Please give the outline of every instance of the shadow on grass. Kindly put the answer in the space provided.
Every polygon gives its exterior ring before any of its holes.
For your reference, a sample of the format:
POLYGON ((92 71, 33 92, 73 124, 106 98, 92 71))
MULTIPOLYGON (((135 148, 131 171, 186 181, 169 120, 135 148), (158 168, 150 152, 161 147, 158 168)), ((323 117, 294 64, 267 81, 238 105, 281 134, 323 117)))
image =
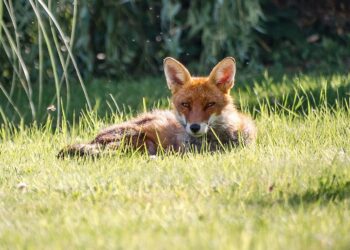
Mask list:
POLYGON ((331 175, 333 176, 329 176, 319 177, 316 187, 311 187, 304 191, 299 193, 295 192, 294 193, 290 193, 286 190, 276 188, 273 186, 268 189, 270 193, 274 192, 278 192, 277 198, 267 196, 261 197, 257 199, 247 201, 247 204, 260 207, 267 208, 277 205, 289 207, 294 208, 303 207, 315 204, 320 205, 326 205, 330 203, 334 203, 341 202, 345 200, 350 199, 350 180, 345 179, 343 176, 331 175))
MULTIPOLYGON (((349 106, 350 102, 350 74, 344 73, 324 74, 311 73, 309 74, 294 74, 279 76, 270 76, 267 74, 258 81, 248 83, 246 87, 239 89, 239 100, 243 100, 241 104, 252 113, 256 113, 257 117, 262 110, 262 106, 266 106, 264 110, 270 113, 274 113, 277 111, 281 114, 288 114, 293 113, 299 116, 304 116, 316 109, 321 107, 336 108, 342 106, 349 106)), ((235 89, 232 94, 235 96, 235 89)))
POLYGON ((287 200, 287 204, 294 207, 301 205, 301 204, 306 205, 310 204, 315 203, 325 204, 331 202, 337 202, 345 200, 350 198, 350 180, 347 181, 341 180, 335 175, 333 175, 332 178, 321 178, 318 185, 317 189, 309 189, 301 194, 296 193, 288 196, 290 197, 287 200))

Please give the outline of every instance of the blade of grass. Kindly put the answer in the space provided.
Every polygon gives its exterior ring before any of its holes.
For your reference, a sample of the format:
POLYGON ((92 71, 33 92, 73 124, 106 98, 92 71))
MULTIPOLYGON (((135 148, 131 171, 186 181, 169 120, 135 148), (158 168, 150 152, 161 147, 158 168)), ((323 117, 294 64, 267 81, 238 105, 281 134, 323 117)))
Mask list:
MULTIPOLYGON (((73 5, 73 12, 72 25, 71 32, 69 42, 72 49, 73 47, 75 37, 75 33, 77 21, 78 13, 78 4, 77 0, 74 0, 73 5)), ((66 106, 67 110, 69 109, 70 95, 70 89, 68 84, 67 86, 67 102, 66 106)), ((70 57, 68 53, 64 66, 64 70, 68 70, 67 69, 70 63, 70 57)), ((60 85, 62 85, 64 78, 62 75, 60 82, 60 85)))
MULTIPOLYGON (((82 78, 76 62, 72 52, 71 48, 68 44, 65 38, 66 37, 63 32, 58 23, 56 19, 50 11, 46 5, 42 0, 38 0, 41 5, 51 20, 52 20, 56 27, 62 39, 71 59, 75 69, 75 73, 76 73, 82 89, 88 106, 89 111, 93 110, 92 109, 92 108, 85 85, 82 78)), ((29 1, 32 2, 32 0, 29 1)))
POLYGON ((220 146, 223 150, 225 153, 227 151, 225 147, 218 136, 215 131, 212 127, 209 127, 211 131, 215 137, 218 142, 220 146))
MULTIPOLYGON (((38 82, 39 86, 38 101, 38 110, 41 110, 42 103, 43 89, 43 69, 44 65, 43 50, 43 45, 42 34, 39 23, 38 24, 38 38, 39 60, 39 77, 38 82)), ((36 6, 38 6, 38 2, 36 0, 36 6)))
POLYGON ((2 32, 3 18, 3 1, 0 1, 0 40, 2 40, 2 32))
MULTIPOLYGON (((13 40, 9 31, 6 26, 2 23, 1 24, 11 48, 15 53, 20 63, 24 76, 26 80, 26 84, 22 85, 26 93, 29 103, 32 115, 33 120, 35 120, 36 116, 35 106, 32 99, 32 92, 29 74, 28 71, 28 69, 19 51, 19 48, 17 48, 13 40)), ((3 43, 3 39, 1 42, 3 43)))
MULTIPOLYGON (((10 17, 12 21, 15 37, 17 48, 21 48, 21 45, 19 35, 17 22, 15 13, 14 8, 12 2, 12 0, 9 0, 8 4, 7 5, 5 0, 4 1, 5 5, 9 13, 11 13, 10 16, 10 17)), ((11 85, 10 96, 12 97, 14 93, 16 80, 16 76, 14 73, 11 85)), ((15 54, 12 54, 16 64, 17 59, 15 56, 15 54)), ((20 65, 18 61, 18 68, 20 68, 20 65)), ((21 50, 18 51, 21 53, 21 50)))
POLYGON ((5 140, 7 136, 6 136, 9 130, 8 128, 8 124, 9 124, 7 116, 6 116, 4 111, 3 110, 1 106, 0 107, 0 116, 2 119, 3 120, 1 124, 2 124, 1 129, 2 129, 2 133, 1 133, 3 141, 4 140, 5 140))
POLYGON ((6 89, 4 88, 2 83, 0 81, 0 88, 3 93, 7 99, 8 101, 12 106, 15 111, 19 116, 22 120, 23 118, 23 116, 16 105, 13 101, 11 96, 7 93, 6 89))
POLYGON ((41 16, 33 1, 34 0, 29 0, 29 1, 36 16, 45 41, 49 54, 51 65, 53 72, 55 85, 57 98, 57 119, 56 123, 58 129, 60 125, 61 107, 59 102, 60 98, 59 80, 58 77, 57 68, 55 58, 51 44, 51 42, 46 31, 44 24, 41 18, 41 16))
MULTIPOLYGON (((49 23, 52 36, 54 42, 61 66, 63 70, 63 74, 62 77, 65 81, 67 88, 67 103, 69 103, 69 81, 68 77, 67 68, 65 68, 65 64, 63 54, 62 56, 60 45, 57 38, 58 37, 56 32, 53 26, 52 20, 50 19, 49 18, 49 23)), ((48 2, 48 7, 51 12, 52 10, 52 1, 50 0, 48 2)), ((60 90, 61 90, 62 84, 62 82, 59 83, 60 90)), ((54 100, 56 97, 55 95, 54 100)), ((53 100, 52 102, 54 102, 53 100)))

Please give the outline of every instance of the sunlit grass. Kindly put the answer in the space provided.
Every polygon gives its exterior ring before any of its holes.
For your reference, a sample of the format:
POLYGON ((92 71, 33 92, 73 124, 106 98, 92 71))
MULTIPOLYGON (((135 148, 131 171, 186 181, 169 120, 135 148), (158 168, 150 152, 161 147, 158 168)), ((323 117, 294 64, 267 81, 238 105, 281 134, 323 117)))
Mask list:
MULTIPOLYGON (((126 119, 133 113, 156 107, 168 107, 168 92, 163 81, 159 79, 148 79, 138 82, 105 83, 101 80, 91 83, 88 90, 97 104, 94 112, 75 113, 81 119, 63 120, 61 130, 53 130, 55 113, 42 125, 12 125, 11 121, 4 124, 0 133, 0 194, 1 198, 0 215, 0 245, 5 248, 91 248, 202 249, 348 249, 350 245, 348 234, 350 230, 350 148, 349 75, 341 75, 313 77, 301 75, 279 81, 267 78, 247 86, 238 80, 233 93, 237 103, 254 114, 259 132, 257 144, 246 148, 212 154, 160 155, 154 160, 145 155, 116 152, 96 160, 90 159, 78 159, 58 160, 55 156, 60 148, 69 143, 89 140, 103 127, 126 119)), ((83 96, 76 95, 72 102, 72 106, 83 103, 83 96)))
POLYGON ((85 86, 72 50, 75 41, 78 1, 74 0, 70 28, 62 27, 56 18, 50 1, 31 0, 27 3, 34 18, 33 24, 37 29, 33 39, 37 41, 38 65, 34 68, 34 63, 23 56, 25 52, 17 25, 21 23, 13 8, 14 0, 0 0, 0 43, 11 66, 11 82, 0 84, 0 246, 5 249, 23 248, 30 249, 97 249, 101 248, 186 249, 350 249, 350 211, 350 75, 338 73, 305 75, 301 74, 277 77, 266 72, 258 79, 240 71, 232 94, 238 106, 255 117, 259 132, 256 145, 211 154, 159 155, 156 159, 134 152, 125 153, 117 151, 98 159, 56 159, 57 151, 67 144, 91 140, 98 131, 108 125, 124 121, 137 113, 155 108, 169 108, 169 93, 163 78, 147 78, 114 82, 109 80, 92 80, 85 86), (5 14, 11 25, 4 25, 5 14), (36 69, 37 77, 31 74, 36 69))

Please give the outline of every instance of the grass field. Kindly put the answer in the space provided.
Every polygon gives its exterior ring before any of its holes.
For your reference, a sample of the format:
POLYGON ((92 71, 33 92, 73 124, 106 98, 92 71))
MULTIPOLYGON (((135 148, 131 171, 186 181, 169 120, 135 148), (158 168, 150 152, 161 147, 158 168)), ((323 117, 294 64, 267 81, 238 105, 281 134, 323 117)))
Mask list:
MULTIPOLYGON (((0 137, 0 245, 2 249, 217 249, 350 249, 350 74, 333 74, 325 76, 305 75, 282 77, 274 79, 266 73, 263 78, 245 83, 239 80, 233 92, 236 102, 255 117, 259 132, 257 145, 214 154, 160 155, 155 159, 137 153, 124 155, 117 153, 97 160, 89 159, 76 159, 58 160, 55 156, 59 149, 68 143, 90 139, 97 131, 108 124, 125 119, 132 113, 139 112, 154 106, 168 107, 167 91, 163 79, 147 79, 140 83, 133 82, 107 83, 96 81, 87 86, 96 106, 96 113, 84 113, 78 121, 64 122, 61 132, 52 132, 50 118, 43 126, 29 125, 12 126, 8 121, 2 125, 0 137)), ((77 107, 82 104, 82 97, 77 89, 70 105, 77 107)), ((72 110, 67 112, 68 116, 74 114, 72 110)))

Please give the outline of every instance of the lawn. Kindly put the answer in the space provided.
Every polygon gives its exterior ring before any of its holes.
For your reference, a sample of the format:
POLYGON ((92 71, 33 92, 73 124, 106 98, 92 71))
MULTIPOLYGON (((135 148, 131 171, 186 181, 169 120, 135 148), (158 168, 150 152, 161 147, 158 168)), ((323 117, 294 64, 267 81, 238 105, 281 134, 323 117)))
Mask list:
MULTIPOLYGON (((88 140, 100 129, 108 124, 125 119, 131 115, 153 107, 168 107, 168 93, 163 79, 147 79, 140 81, 105 82, 99 79, 87 85, 95 106, 95 112, 79 114, 77 107, 75 111, 76 120, 71 119, 74 112, 71 107, 61 130, 53 130, 50 116, 43 126, 33 125, 14 126, 6 121, 2 126, 0 133, 0 246, 4 249, 221 249, 350 249, 350 75, 338 73, 326 75, 301 75, 273 77, 266 73, 257 80, 239 80, 232 92, 237 104, 254 116, 259 132, 256 145, 213 154, 160 155, 154 159, 136 152, 124 155, 117 152, 99 159, 56 159, 55 155, 61 147, 69 143, 88 140)), ((84 105, 82 95, 77 87, 70 106, 79 107, 84 105)))

